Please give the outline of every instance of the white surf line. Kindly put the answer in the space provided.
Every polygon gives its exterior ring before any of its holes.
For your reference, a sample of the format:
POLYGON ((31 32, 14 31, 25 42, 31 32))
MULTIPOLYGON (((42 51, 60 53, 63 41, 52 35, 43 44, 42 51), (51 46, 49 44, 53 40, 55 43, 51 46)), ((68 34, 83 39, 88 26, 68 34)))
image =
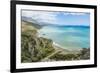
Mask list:
POLYGON ((66 48, 65 48, 54 42, 53 41, 53 45, 58 47, 62 49, 68 49, 66 48))
POLYGON ((74 51, 78 50, 78 51, 82 50, 82 48, 76 49, 77 50, 71 49, 70 49, 63 47, 60 45, 54 42, 53 43, 54 48, 55 46, 61 49, 69 51, 74 51))

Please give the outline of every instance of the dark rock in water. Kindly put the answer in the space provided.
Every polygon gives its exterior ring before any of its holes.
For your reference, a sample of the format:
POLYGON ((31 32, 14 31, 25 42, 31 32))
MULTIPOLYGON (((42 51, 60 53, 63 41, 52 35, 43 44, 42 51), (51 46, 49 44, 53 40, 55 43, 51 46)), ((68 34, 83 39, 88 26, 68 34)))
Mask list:
POLYGON ((45 35, 47 34, 43 34, 41 35, 45 35))
POLYGON ((80 59, 90 59, 90 48, 86 49, 88 48, 83 48, 81 51, 80 55, 80 59))

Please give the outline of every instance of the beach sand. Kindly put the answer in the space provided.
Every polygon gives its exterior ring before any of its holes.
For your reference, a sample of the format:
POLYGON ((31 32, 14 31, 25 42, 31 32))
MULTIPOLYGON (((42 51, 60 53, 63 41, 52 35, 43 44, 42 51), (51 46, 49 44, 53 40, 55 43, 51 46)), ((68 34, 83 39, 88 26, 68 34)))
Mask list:
POLYGON ((60 53, 67 54, 76 54, 81 52, 79 51, 83 49, 71 49, 65 48, 54 42, 53 41, 53 46, 55 49, 56 50, 60 50, 62 52, 60 53))

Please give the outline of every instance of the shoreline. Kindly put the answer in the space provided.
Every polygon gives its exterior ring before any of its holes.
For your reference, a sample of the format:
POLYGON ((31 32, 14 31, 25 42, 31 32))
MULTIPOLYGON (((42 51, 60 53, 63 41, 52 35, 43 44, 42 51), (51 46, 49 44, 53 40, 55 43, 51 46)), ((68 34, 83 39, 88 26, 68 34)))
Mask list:
MULTIPOLYGON (((67 47, 67 48, 60 45, 53 41, 52 46, 56 49, 54 50, 59 50, 63 52, 70 53, 79 53, 82 49, 83 48, 79 48, 75 49, 77 48, 72 48, 72 49, 67 47)), ((37 37, 41 37, 39 34, 39 29, 37 32, 37 37)))
POLYGON ((70 53, 74 54, 78 53, 83 49, 71 49, 65 48, 58 44, 54 42, 53 41, 53 46, 55 49, 56 50, 61 50, 62 53, 70 53))

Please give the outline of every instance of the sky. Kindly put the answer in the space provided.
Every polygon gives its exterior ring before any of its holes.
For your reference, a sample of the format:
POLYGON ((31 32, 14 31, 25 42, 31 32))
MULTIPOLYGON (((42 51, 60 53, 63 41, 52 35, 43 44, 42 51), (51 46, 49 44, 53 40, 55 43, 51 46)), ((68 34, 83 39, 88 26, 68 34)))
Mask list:
POLYGON ((52 11, 36 11, 32 10, 34 11, 30 10, 22 10, 22 16, 28 17, 33 19, 39 22, 40 23, 50 24, 53 25, 53 24, 56 25, 54 24, 59 25, 67 25, 82 26, 89 26, 90 24, 90 13, 75 12, 66 12, 68 11, 64 12, 58 11, 59 12, 54 11, 56 12, 52 11))

